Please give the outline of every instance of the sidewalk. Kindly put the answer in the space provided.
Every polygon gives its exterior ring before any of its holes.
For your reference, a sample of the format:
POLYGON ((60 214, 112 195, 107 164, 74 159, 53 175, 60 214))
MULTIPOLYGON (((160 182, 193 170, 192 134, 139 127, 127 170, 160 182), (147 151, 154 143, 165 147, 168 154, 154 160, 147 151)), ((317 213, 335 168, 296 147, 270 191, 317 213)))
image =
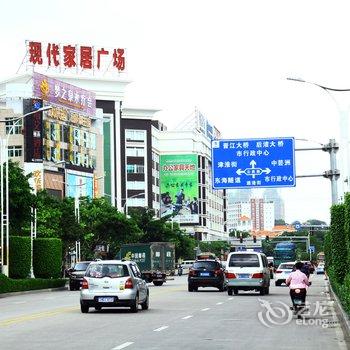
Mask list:
POLYGON ((0 293, 0 298, 23 295, 30 294, 34 294, 44 292, 51 292, 68 290, 68 286, 66 285, 67 286, 55 288, 39 289, 24 291, 15 292, 7 293, 0 293))

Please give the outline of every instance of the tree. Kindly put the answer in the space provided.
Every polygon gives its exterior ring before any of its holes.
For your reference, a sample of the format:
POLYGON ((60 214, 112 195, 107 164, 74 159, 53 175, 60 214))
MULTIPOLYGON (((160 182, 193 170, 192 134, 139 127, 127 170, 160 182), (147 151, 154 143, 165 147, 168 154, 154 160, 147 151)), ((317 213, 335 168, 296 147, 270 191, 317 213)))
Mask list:
MULTIPOLYGON (((18 163, 15 163, 10 160, 8 163, 9 181, 9 223, 10 235, 22 235, 26 234, 30 226, 31 214, 31 208, 36 200, 28 181, 32 175, 24 175, 24 171, 20 168, 18 163)), ((5 173, 6 167, 4 167, 4 188, 2 189, 5 193, 5 173)), ((5 200, 5 195, 4 196, 4 202, 5 200)))
POLYGON ((275 220, 274 224, 276 225, 274 226, 282 225, 286 225, 285 221, 282 219, 277 219, 278 220, 275 220))

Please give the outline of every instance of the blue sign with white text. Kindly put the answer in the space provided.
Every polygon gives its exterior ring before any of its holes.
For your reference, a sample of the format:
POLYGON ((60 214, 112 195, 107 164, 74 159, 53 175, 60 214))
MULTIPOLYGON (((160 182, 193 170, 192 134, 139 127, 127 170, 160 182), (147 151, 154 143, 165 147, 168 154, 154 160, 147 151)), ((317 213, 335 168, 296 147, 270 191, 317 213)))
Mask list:
POLYGON ((294 138, 279 137, 281 138, 220 140, 216 140, 212 141, 212 169, 213 189, 219 189, 242 188, 279 187, 293 187, 296 185, 295 176, 295 155, 294 138))

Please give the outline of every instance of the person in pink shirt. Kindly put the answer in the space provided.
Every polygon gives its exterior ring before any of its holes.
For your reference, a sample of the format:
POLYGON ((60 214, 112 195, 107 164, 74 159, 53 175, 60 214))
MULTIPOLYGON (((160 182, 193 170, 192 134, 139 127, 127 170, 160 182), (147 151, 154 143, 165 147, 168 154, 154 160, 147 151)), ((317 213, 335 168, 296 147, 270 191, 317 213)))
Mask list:
POLYGON ((286 280, 286 284, 288 287, 289 285, 291 298, 293 299, 292 296, 293 290, 300 289, 300 291, 303 303, 305 303, 305 301, 307 289, 310 284, 308 278, 301 270, 303 267, 303 263, 298 261, 295 265, 295 271, 292 272, 286 280))

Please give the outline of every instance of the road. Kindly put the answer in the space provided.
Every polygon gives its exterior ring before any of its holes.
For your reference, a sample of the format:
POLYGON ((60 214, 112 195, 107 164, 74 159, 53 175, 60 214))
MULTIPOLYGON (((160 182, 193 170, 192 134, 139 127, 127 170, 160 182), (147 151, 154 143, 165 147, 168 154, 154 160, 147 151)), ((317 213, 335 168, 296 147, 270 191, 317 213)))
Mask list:
POLYGON ((98 312, 90 308, 89 314, 81 314, 79 306, 79 292, 61 291, 26 294, 0 298, 0 350, 67 349, 101 350, 138 349, 253 349, 347 349, 340 326, 332 311, 332 304, 325 290, 324 276, 312 276, 313 284, 309 290, 308 300, 311 304, 311 314, 305 317, 304 324, 297 324, 298 320, 294 318, 290 320, 284 304, 290 304, 288 292, 288 288, 271 286, 269 295, 261 296, 255 293, 243 292, 233 297, 210 288, 191 293, 187 291, 186 276, 176 277, 161 287, 150 286, 150 309, 133 314, 126 309, 104 309, 98 312), (262 304, 271 303, 272 307, 270 314, 262 304))

